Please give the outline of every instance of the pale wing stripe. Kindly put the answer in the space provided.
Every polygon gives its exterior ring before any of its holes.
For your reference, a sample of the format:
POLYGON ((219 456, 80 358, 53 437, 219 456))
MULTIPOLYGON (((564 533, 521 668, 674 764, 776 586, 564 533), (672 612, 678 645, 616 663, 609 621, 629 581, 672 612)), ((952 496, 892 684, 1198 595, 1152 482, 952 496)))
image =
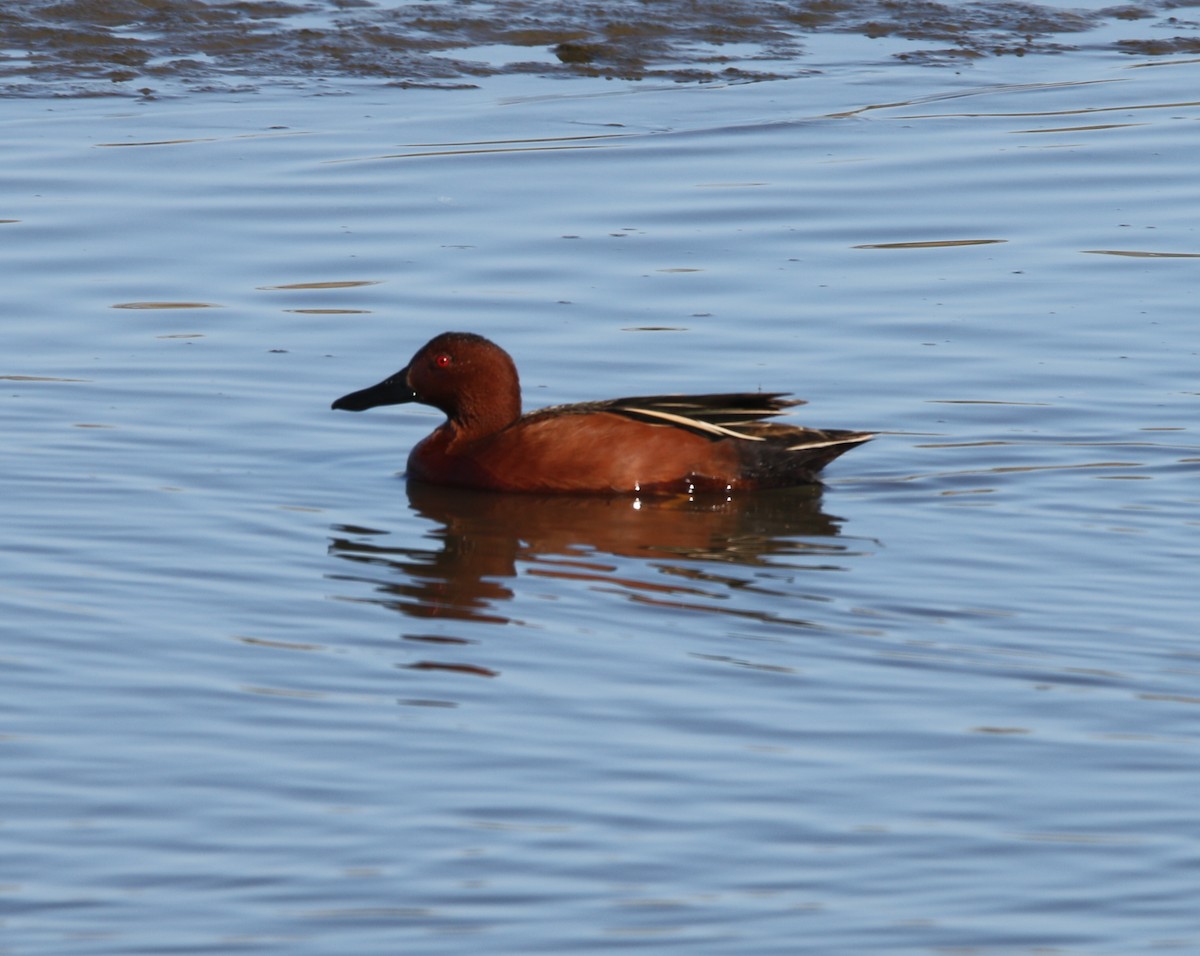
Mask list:
POLYGON ((659 410, 628 406, 623 406, 619 410, 649 417, 658 418, 685 427, 704 431, 718 435, 752 441, 765 441, 763 437, 747 435, 709 422, 681 415, 677 415, 659 410))
POLYGON ((804 449, 813 449, 825 447, 830 447, 845 444, 855 444, 864 442, 875 436, 870 434, 865 435, 860 435, 850 438, 833 439, 821 442, 803 442, 796 445, 788 446, 787 450, 792 451, 804 449))

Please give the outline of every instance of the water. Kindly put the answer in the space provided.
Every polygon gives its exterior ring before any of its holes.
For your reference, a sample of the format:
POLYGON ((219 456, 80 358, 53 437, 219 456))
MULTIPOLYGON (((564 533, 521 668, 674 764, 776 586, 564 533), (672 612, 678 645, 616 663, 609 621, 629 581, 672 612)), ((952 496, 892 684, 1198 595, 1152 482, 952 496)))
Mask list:
POLYGON ((888 55, 925 42, 830 33, 808 38, 787 79, 750 83, 553 79, 514 69, 458 89, 415 89, 352 75, 273 83, 266 68, 242 91, 180 70, 172 96, 75 97, 83 80, 37 77, 0 105, 5 293, 0 494, 4 530, 1 718, 4 950, 24 954, 657 952, 682 954, 935 952, 1119 954, 1200 949, 1196 813, 1200 654, 1195 637, 1197 336, 1194 314, 1200 266, 1194 145, 1200 63, 1183 54, 1129 56, 1115 43, 1189 34, 1185 8, 1168 20, 1094 22, 1067 54, 987 58, 948 68, 888 55), (827 486, 721 500, 620 501, 499 496, 409 486, 394 473, 439 416, 415 405, 345 416, 328 402, 399 368, 427 337, 449 327, 489 334, 518 359, 529 406, 662 390, 789 389, 810 400, 796 420, 884 433, 830 466, 827 486))

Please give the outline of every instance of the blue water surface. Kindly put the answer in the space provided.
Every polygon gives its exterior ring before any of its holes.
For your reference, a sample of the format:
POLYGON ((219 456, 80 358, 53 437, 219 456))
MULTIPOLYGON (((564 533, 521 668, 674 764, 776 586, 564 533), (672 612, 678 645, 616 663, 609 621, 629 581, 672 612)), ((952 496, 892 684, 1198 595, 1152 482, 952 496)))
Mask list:
POLYGON ((1149 59, 1085 52, 986 61, 958 70, 864 59, 820 62, 821 74, 742 86, 500 76, 463 90, 422 90, 344 79, 323 95, 277 89, 131 101, 33 98, 4 101, 2 236, 6 252, 0 496, 4 530, 1 700, 4 949, 25 956, 204 952, 313 954, 650 952, 713 956, 924 952, 1120 954, 1198 948, 1200 649, 1196 643, 1198 218, 1194 146, 1200 64, 1185 55, 1149 59), (354 416, 329 411, 330 400, 398 369, 427 337, 450 327, 482 332, 506 346, 521 367, 527 406, 660 391, 789 390, 809 400, 796 421, 882 433, 829 468, 827 485, 724 500, 545 499, 426 489, 395 474, 439 413, 412 405, 354 416))

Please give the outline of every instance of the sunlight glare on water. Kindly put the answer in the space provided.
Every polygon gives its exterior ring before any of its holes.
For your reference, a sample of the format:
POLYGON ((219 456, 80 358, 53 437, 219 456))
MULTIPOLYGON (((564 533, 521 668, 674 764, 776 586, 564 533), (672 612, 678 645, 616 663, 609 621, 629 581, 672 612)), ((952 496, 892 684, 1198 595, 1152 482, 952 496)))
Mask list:
MULTIPOLYGON (((207 64, 107 82, 124 98, 99 97, 67 34, 18 76, 4 106, 5 344, 0 373, 5 544, 0 752, 5 756, 5 945, 15 953, 559 953, 640 949, 691 955, 965 952, 1119 954, 1200 947, 1195 901, 1198 714, 1194 577, 1197 507, 1195 292, 1200 268, 1194 138, 1200 65, 1185 49, 1191 26, 1154 8, 1143 20, 1085 19, 1000 56, 918 56, 934 29, 864 31, 869 3, 787 53, 772 22, 752 42, 778 44, 767 77, 720 73, 681 22, 670 48, 641 49, 642 80, 606 74, 596 58, 555 77, 500 64, 513 39, 480 25, 462 46, 488 51, 495 77, 464 70, 417 82, 296 68, 282 11, 279 60, 243 60, 240 80, 207 64), (505 346, 520 367, 526 407, 652 392, 790 391, 807 400, 791 421, 881 433, 828 468, 826 488, 661 499, 510 496, 430 487, 398 477, 410 448, 442 419, 423 405, 332 413, 330 400, 397 371, 426 339, 445 328, 478 331, 505 346), (151 79, 171 95, 131 95, 151 79)), ((407 35, 393 2, 356 13, 407 35)), ((1002 27, 971 24, 978 49, 1002 27)))

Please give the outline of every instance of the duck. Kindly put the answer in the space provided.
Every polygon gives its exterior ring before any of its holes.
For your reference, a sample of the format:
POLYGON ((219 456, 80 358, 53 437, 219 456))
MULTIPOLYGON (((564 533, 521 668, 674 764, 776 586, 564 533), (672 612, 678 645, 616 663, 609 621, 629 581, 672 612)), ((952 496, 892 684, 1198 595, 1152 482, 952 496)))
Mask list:
POLYGON ((432 484, 494 491, 551 494, 662 495, 719 494, 820 483, 819 473, 830 461, 876 436, 869 432, 808 428, 770 420, 803 403, 784 392, 726 392, 706 394, 639 396, 557 405, 523 414, 520 382, 516 364, 506 351, 486 337, 472 332, 443 332, 421 347, 404 368, 376 384, 333 400, 332 409, 359 412, 375 407, 415 402, 440 410, 447 419, 413 447, 407 459, 407 478, 432 484))

